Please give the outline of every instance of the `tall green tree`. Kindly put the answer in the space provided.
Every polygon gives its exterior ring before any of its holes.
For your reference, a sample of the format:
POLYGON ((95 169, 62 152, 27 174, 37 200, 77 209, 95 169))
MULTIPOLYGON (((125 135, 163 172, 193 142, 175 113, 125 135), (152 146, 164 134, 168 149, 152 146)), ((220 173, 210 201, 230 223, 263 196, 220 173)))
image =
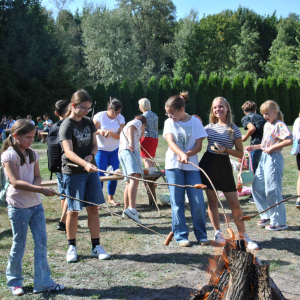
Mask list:
POLYGON ((195 99, 196 89, 194 80, 192 74, 189 73, 185 75, 184 90, 189 92, 189 99, 186 104, 186 111, 190 114, 195 114, 196 110, 196 106, 195 99))
POLYGON ((160 79, 159 84, 159 108, 157 112, 156 112, 159 118, 159 128, 163 128, 164 122, 166 118, 165 117, 165 103, 171 95, 171 85, 169 80, 167 76, 162 76, 164 77, 160 79))
POLYGON ((251 75, 247 74, 244 81, 244 86, 246 99, 250 101, 256 102, 256 97, 254 84, 253 77, 251 75))
POLYGON ((227 76, 225 76, 222 83, 222 95, 229 103, 231 107, 233 107, 233 103, 232 88, 231 82, 229 77, 227 76))
POLYGON ((278 103, 278 92, 277 81, 276 77, 268 76, 267 81, 267 87, 269 100, 273 100, 278 103))
POLYGON ((284 116, 284 119, 286 124, 290 124, 290 115, 289 98, 287 86, 286 81, 284 77, 280 76, 278 79, 277 85, 278 89, 278 104, 284 116))
POLYGON ((211 101, 213 101, 213 99, 217 97, 222 96, 222 89, 221 80, 219 76, 215 73, 212 73, 209 78, 208 82, 209 86, 210 94, 211 101))
POLYGON ((143 98, 145 98, 145 92, 144 90, 142 81, 139 79, 135 82, 132 94, 132 98, 133 112, 134 115, 138 115, 140 113, 139 108, 138 101, 143 98))
POLYGON ((129 86, 129 83, 127 79, 124 79, 121 84, 120 89, 120 94, 122 105, 123 105, 122 114, 127 122, 133 119, 133 115, 132 104, 131 94, 129 86))
POLYGON ((263 103, 269 99, 268 95, 267 84, 265 79, 261 78, 259 78, 257 83, 256 90, 256 97, 257 109, 257 113, 259 113, 260 107, 263 103))
POLYGON ((115 98, 122 101, 119 88, 119 84, 118 81, 113 81, 115 82, 110 82, 108 85, 107 90, 107 94, 108 100, 111 96, 112 99, 115 98))
POLYGON ((158 114, 159 110, 159 88, 157 80, 155 76, 152 76, 149 81, 148 84, 146 96, 149 100, 151 103, 151 110, 157 114, 158 114))
POLYGON ((243 116, 243 112, 241 107, 246 100, 245 92, 242 77, 238 75, 237 75, 233 77, 232 89, 233 101, 233 105, 232 110, 233 108, 233 113, 235 116, 235 122, 237 126, 241 126, 241 120, 243 116))
POLYGON ((204 125, 209 123, 209 114, 211 103, 210 93, 209 88, 208 81, 206 75, 202 74, 201 74, 198 81, 196 97, 197 113, 202 120, 204 125))
POLYGON ((298 79, 294 77, 290 77, 288 83, 288 89, 290 105, 290 121, 292 122, 299 116, 300 110, 300 91, 298 79))
POLYGON ((179 95, 182 90, 181 78, 177 75, 177 77, 176 75, 173 81, 172 91, 172 95, 179 95))
POLYGON ((107 109, 107 103, 109 100, 106 93, 106 89, 103 83, 99 82, 98 82, 96 87, 94 91, 94 97, 93 99, 96 103, 94 111, 95 115, 97 112, 104 111, 107 109))

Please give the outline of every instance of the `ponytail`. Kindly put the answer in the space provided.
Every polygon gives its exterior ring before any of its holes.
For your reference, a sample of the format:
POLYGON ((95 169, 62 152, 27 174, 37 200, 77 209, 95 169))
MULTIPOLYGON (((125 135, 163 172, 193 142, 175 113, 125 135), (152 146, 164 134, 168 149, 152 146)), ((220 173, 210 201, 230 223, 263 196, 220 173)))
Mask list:
POLYGON ((181 108, 185 108, 186 104, 184 103, 189 99, 189 95, 188 91, 183 91, 185 92, 181 92, 180 95, 176 95, 172 96, 166 101, 165 106, 167 108, 173 108, 176 110, 180 110, 181 108))
POLYGON ((283 122, 284 122, 284 118, 283 114, 279 109, 278 114, 278 119, 283 122))
POLYGON ((71 114, 72 110, 72 104, 71 103, 67 106, 66 111, 65 118, 66 118, 71 114))

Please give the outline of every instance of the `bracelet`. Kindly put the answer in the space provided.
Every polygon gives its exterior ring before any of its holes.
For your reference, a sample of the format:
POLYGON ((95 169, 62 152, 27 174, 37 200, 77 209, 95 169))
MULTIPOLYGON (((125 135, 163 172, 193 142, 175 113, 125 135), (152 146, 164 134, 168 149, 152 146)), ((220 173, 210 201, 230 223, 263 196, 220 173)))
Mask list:
POLYGON ((92 153, 89 154, 93 156, 93 160, 92 158, 93 161, 95 157, 96 156, 92 153))

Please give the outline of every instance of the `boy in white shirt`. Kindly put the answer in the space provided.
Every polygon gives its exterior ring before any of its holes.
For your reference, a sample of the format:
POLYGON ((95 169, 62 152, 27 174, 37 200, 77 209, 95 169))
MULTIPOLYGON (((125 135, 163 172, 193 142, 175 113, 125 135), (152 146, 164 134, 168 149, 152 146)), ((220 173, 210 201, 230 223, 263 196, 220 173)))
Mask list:
MULTIPOLYGON (((147 120, 145 116, 139 115, 133 120, 127 123, 120 135, 119 155, 119 159, 123 170, 123 175, 130 175, 135 177, 140 178, 143 171, 139 151, 139 141, 147 124, 147 120)), ((123 217, 128 217, 141 224, 142 223, 139 218, 139 214, 135 208, 136 197, 137 195, 137 190, 139 181, 131 179, 126 178, 127 181, 126 186, 124 193, 124 206, 123 217)))

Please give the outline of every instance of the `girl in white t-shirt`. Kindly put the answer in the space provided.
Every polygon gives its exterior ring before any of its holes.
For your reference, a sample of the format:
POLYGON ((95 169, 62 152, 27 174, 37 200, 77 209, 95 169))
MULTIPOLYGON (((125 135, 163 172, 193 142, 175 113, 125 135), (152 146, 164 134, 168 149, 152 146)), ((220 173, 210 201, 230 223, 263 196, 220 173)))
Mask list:
MULTIPOLYGON (((127 123, 123 131, 120 136, 119 154, 119 158, 122 168, 124 175, 130 175, 139 178, 143 172, 139 151, 139 141, 147 124, 147 120, 145 116, 139 115, 133 120, 127 123)), ((139 181, 128 178, 124 192, 124 206, 123 217, 128 217, 141 224, 138 213, 135 207, 137 192, 138 185, 139 181)))
POLYGON ((57 192, 50 188, 41 187, 41 178, 38 161, 39 155, 34 149, 30 148, 36 132, 36 127, 25 119, 20 119, 15 122, 11 129, 11 135, 4 141, 2 149, 1 162, 4 167, 5 176, 9 179, 9 183, 6 196, 8 215, 11 223, 13 236, 13 243, 11 249, 6 272, 7 284, 14 296, 19 296, 24 294, 22 286, 24 279, 22 275, 22 261, 25 250, 28 227, 30 227, 34 242, 34 282, 33 293, 38 293, 46 291, 58 291, 64 289, 64 286, 53 281, 47 259, 47 241, 46 224, 44 210, 41 201, 40 192, 46 196, 52 196, 57 195, 57 192))
MULTIPOLYGON (((120 164, 118 157, 120 137, 121 128, 124 128, 125 124, 125 118, 120 114, 122 109, 122 104, 118 99, 113 99, 112 101, 107 103, 107 111, 103 111, 96 114, 93 119, 95 125, 97 129, 97 139, 98 151, 95 157, 96 162, 98 168, 102 170, 106 170, 108 166, 112 166, 113 170, 114 171, 118 169, 120 164)), ((114 197, 117 186, 117 181, 116 180, 112 181, 108 181, 107 187, 108 191, 108 201, 111 205, 118 206, 121 205, 113 199, 114 197)), ((100 176, 104 176, 104 172, 98 172, 100 176)), ((101 182, 102 187, 103 189, 103 182, 101 182)))
MULTIPOLYGON (((184 92, 179 95, 170 97, 165 104, 166 115, 169 117, 165 122, 164 126, 163 137, 167 140, 169 147, 166 154, 165 167, 166 175, 168 183, 183 185, 193 185, 201 183, 201 179, 199 170, 187 162, 190 161, 197 165, 198 161, 197 153, 201 151, 202 147, 202 141, 207 135, 200 120, 193 116, 188 115, 185 111, 185 101, 188 100, 188 92, 184 92)), ((206 229, 206 209, 202 191, 194 188, 185 188, 174 186, 169 186, 172 211, 172 229, 175 238, 179 245, 183 247, 191 246, 188 237, 188 230, 185 219, 185 189, 188 195, 193 223, 193 228, 195 236, 200 245, 204 245, 208 244, 206 229)))

